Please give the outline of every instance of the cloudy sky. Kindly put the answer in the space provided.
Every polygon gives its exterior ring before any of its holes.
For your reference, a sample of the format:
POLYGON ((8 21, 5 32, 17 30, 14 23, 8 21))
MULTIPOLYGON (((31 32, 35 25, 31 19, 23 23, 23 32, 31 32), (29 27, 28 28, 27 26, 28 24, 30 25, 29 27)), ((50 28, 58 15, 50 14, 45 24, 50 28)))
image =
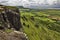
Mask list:
POLYGON ((56 6, 60 7, 60 0, 0 0, 0 4, 8 6, 18 6, 31 7, 56 7, 56 6))

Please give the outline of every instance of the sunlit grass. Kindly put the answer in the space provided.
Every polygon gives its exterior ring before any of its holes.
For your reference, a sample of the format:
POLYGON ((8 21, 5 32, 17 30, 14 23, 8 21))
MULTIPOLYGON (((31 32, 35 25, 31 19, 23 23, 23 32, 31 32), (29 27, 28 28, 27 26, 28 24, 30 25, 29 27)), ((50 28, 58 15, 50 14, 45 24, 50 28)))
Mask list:
MULTIPOLYGON (((59 23, 58 25, 56 21, 49 18, 48 16, 50 16, 50 13, 49 14, 46 10, 45 13, 43 11, 35 12, 37 13, 30 11, 31 12, 26 12, 22 11, 21 14, 21 22, 23 26, 24 31, 27 35, 29 39, 30 40, 60 40, 60 27, 59 23), (48 13, 48 14, 47 15, 47 13, 48 13), (23 16, 24 16, 24 17, 23 18, 23 16)), ((48 10, 52 13, 51 14, 54 13, 50 10, 48 10)), ((59 14, 58 11, 57 13, 59 14)), ((58 16, 58 15, 57 14, 57 16, 58 16)))

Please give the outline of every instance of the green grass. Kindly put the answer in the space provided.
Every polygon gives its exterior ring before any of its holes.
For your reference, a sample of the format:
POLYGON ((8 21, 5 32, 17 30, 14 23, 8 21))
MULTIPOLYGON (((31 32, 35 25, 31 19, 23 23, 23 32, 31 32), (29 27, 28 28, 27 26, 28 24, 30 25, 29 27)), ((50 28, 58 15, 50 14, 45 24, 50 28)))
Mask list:
POLYGON ((6 33, 10 33, 14 30, 8 29, 4 30, 6 33))
POLYGON ((27 11, 21 11, 21 22, 23 27, 23 31, 26 33, 29 39, 29 40, 60 40, 60 23, 57 22, 58 20, 56 21, 55 19, 53 20, 52 18, 49 18, 49 16, 55 15, 54 16, 56 16, 55 14, 57 14, 57 16, 60 18, 60 16, 59 16, 60 14, 59 13, 60 13, 60 11, 54 10, 53 11, 49 10, 48 11, 46 10, 46 11, 32 11, 31 9, 28 13, 27 11), (49 11, 50 11, 50 12, 49 11), (48 12, 49 12, 49 13, 48 12))

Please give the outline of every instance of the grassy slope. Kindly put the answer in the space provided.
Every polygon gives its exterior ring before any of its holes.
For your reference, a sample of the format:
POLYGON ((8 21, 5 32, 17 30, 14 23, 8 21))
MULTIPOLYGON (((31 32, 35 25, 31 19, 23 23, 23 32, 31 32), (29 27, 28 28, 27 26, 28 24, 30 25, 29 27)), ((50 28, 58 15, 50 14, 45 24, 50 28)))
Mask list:
MULTIPOLYGON (((29 40, 60 40, 60 22, 59 24, 56 20, 52 20, 52 18, 47 17, 49 16, 56 16, 60 15, 60 13, 59 15, 60 11, 52 10, 54 11, 49 10, 47 11, 41 11, 35 12, 37 11, 31 11, 27 12, 25 11, 21 11, 21 20, 23 27, 24 31, 28 36, 29 40), (55 15, 56 13, 58 15, 55 15), (53 14, 54 14, 54 15, 53 15, 53 14)), ((59 16, 59 18, 60 18, 60 17, 59 16)), ((57 18, 56 17, 56 19, 57 19, 57 18)))

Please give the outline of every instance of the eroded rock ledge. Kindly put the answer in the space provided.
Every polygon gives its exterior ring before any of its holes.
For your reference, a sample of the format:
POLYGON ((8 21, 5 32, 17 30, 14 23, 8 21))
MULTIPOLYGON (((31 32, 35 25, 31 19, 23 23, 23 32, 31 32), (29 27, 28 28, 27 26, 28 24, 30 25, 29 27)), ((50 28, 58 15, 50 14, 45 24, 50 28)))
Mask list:
POLYGON ((22 32, 16 31, 10 32, 12 33, 7 33, 3 31, 0 30, 0 40, 27 40, 27 39, 26 35, 22 32))
POLYGON ((0 5, 0 40, 27 40, 27 37, 25 33, 21 32, 20 33, 20 28, 22 28, 22 26, 20 20, 20 13, 19 9, 15 7, 11 7, 5 6, 0 5), (11 30, 13 31, 9 32, 11 30), (13 30, 11 29, 15 29, 13 30), (9 29, 10 30, 8 30, 8 29, 9 29), (7 33, 8 32, 10 33, 7 33))
POLYGON ((0 6, 0 29, 2 29, 9 28, 9 29, 13 28, 18 31, 19 31, 22 26, 20 20, 20 12, 18 8, 16 7, 12 7, 4 6, 0 6))

